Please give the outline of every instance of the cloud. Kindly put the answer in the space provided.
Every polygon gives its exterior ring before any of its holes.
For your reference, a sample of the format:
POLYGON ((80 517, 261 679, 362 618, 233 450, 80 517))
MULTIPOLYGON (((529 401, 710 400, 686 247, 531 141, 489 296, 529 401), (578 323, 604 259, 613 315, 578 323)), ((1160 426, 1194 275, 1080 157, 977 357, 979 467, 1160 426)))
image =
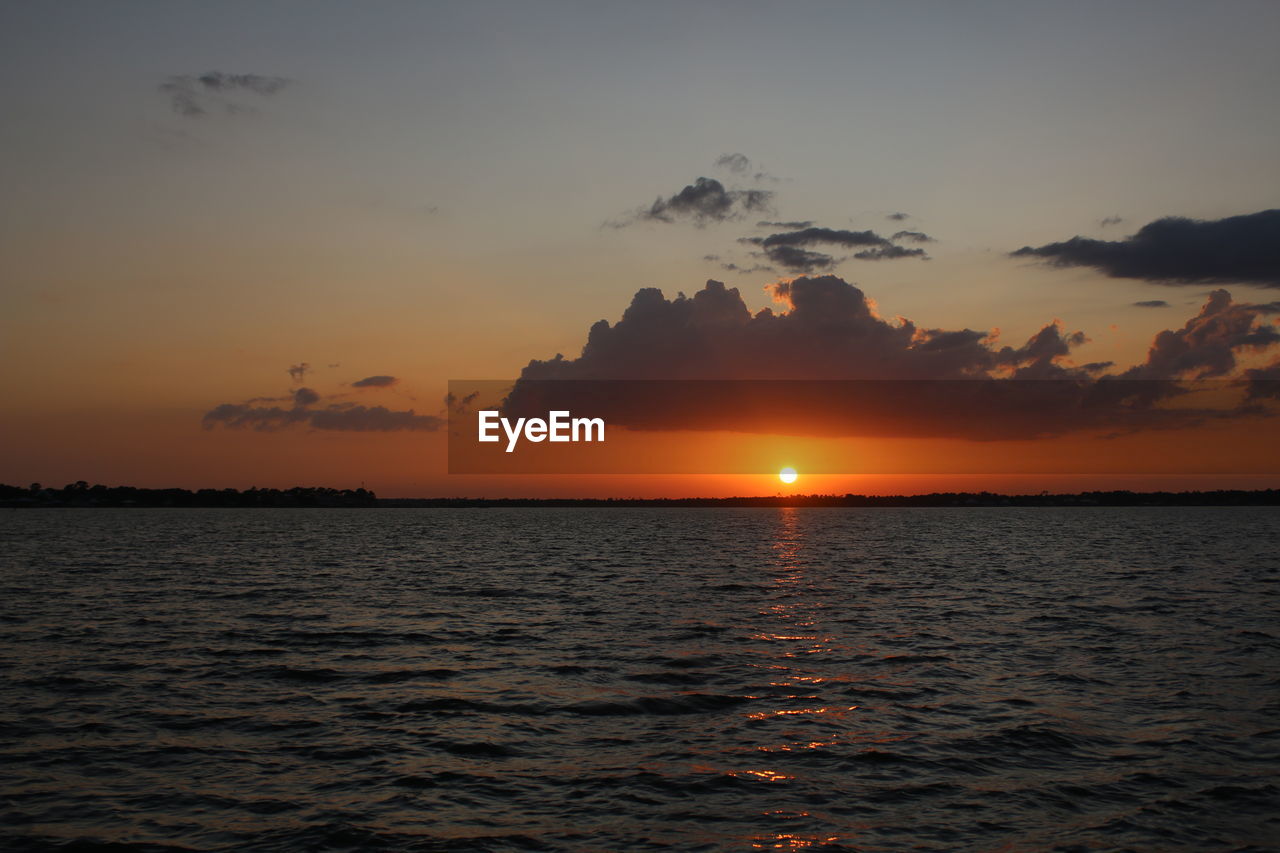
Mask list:
POLYGON ((601 320, 592 326, 579 357, 530 361, 503 407, 519 414, 532 403, 574 408, 563 395, 580 394, 582 406, 619 425, 640 429, 723 429, 801 434, 935 435, 976 439, 1027 438, 1090 429, 1115 433, 1142 428, 1187 426, 1214 417, 1238 416, 1239 411, 1164 404, 1189 391, 1177 381, 1227 377, 1243 351, 1268 349, 1280 340, 1273 327, 1258 324, 1258 307, 1233 303, 1225 291, 1215 291, 1201 312, 1180 330, 1157 334, 1145 362, 1117 374, 1110 362, 1076 363, 1072 354, 1089 339, 1053 320, 1020 345, 1002 344, 994 333, 971 329, 921 328, 906 318, 883 319, 860 289, 832 275, 777 281, 766 288, 782 309, 750 312, 736 289, 712 280, 691 297, 668 299, 656 288, 641 289, 616 324, 601 320))
POLYGON ((204 414, 202 424, 206 430, 220 426, 229 429, 250 429, 262 432, 272 432, 302 426, 317 430, 375 432, 400 431, 437 431, 445 425, 444 417, 417 413, 413 410, 390 410, 381 406, 370 407, 344 402, 333 402, 317 407, 323 398, 319 393, 307 386, 293 391, 291 408, 260 404, 265 402, 280 401, 280 398, 255 398, 240 404, 230 403, 218 405, 204 414))
POLYGON ((359 388, 384 388, 392 386, 398 382, 398 378, 393 376, 385 375, 374 375, 356 381, 352 383, 352 387, 359 388))
POLYGON ((902 230, 893 234, 890 239, 896 241, 904 240, 917 243, 922 243, 937 242, 930 236, 920 231, 902 230))
POLYGON ((293 399, 295 406, 302 407, 308 406, 314 404, 320 400, 320 395, 312 389, 304 387, 300 387, 294 392, 293 399))
POLYGON ((839 278, 831 275, 778 281, 766 289, 783 310, 780 314, 767 307, 752 315, 737 289, 712 280, 691 297, 665 298, 657 288, 641 288, 615 326, 602 319, 591 328, 580 358, 530 362, 521 376, 532 379, 790 379, 962 379, 1027 369, 1043 374, 1056 367, 1062 376, 1085 376, 1065 361, 1066 352, 1083 341, 1081 333, 1065 334, 1057 324, 1049 324, 1022 347, 997 346, 987 331, 919 328, 909 320, 888 321, 878 316, 863 291, 839 278))
POLYGON ((287 371, 293 381, 299 383, 304 381, 306 374, 312 370, 311 365, 306 362, 301 362, 290 366, 287 371))
POLYGON ((1104 228, 1120 224, 1124 222, 1123 218, 1117 215, 1113 216, 1109 216, 1104 218, 1099 221, 1099 225, 1104 228))
POLYGON ((794 246, 784 245, 779 245, 766 248, 764 253, 770 260, 792 272, 812 273, 829 269, 835 265, 836 259, 829 254, 802 249, 794 246))
POLYGON ((853 255, 854 259, 865 260, 876 260, 897 259, 911 257, 927 258, 925 250, 917 248, 908 248, 894 245, 878 247, 858 252, 853 255))
POLYGON ((481 393, 477 391, 460 397, 452 392, 447 393, 444 403, 447 411, 456 416, 465 414, 469 412, 474 401, 478 398, 481 393))
POLYGON ((928 257, 923 249, 909 249, 895 245, 892 240, 869 230, 862 231, 840 230, 818 227, 806 227, 796 230, 780 232, 763 237, 744 237, 739 241, 760 247, 764 256, 774 263, 792 272, 811 273, 831 269, 838 261, 833 255, 810 248, 816 246, 834 246, 842 248, 862 248, 852 256, 860 260, 880 260, 910 257, 928 257))
POLYGON ((1270 398, 1275 399, 1280 399, 1280 357, 1265 367, 1249 369, 1244 373, 1248 384, 1248 395, 1251 400, 1270 398))
POLYGON ((891 221, 903 221, 911 217, 909 214, 902 212, 896 212, 887 215, 886 218, 891 221))
POLYGON ((1170 217, 1155 220, 1124 240, 1106 241, 1077 236, 1066 241, 1035 247, 1027 246, 1011 253, 1012 257, 1040 258, 1053 266, 1093 268, 1112 278, 1128 278, 1173 285, 1184 284, 1240 282, 1280 288, 1280 208, 1254 213, 1207 221, 1170 217))
POLYGON ((763 170, 758 169, 752 173, 753 165, 751 159, 740 153, 727 153, 719 156, 715 161, 716 168, 723 168, 736 175, 741 176, 751 175, 752 180, 757 182, 768 181, 778 181, 776 177, 763 170))
POLYGON ((1170 304, 1164 300, 1145 300, 1132 303, 1133 307, 1154 308, 1161 308, 1170 307, 1170 304))
POLYGON ((1260 316, 1265 312, 1260 307, 1244 303, 1234 303, 1229 292, 1222 288, 1212 292, 1198 315, 1188 320, 1182 329, 1162 331, 1155 336, 1145 362, 1124 372, 1120 378, 1165 380, 1182 378, 1201 379, 1220 377, 1230 374, 1237 367, 1237 352, 1263 351, 1280 342, 1280 333, 1272 326, 1259 323, 1260 316))
POLYGON ((402 430, 435 431, 444 426, 444 419, 436 416, 416 414, 414 410, 394 411, 381 406, 374 407, 333 405, 313 412, 309 422, 312 428, 324 430, 362 431, 398 431, 402 430))
POLYGON ((752 189, 739 190, 726 188, 721 182, 712 178, 698 177, 693 184, 666 198, 659 197, 647 208, 641 210, 628 219, 610 224, 621 227, 636 221, 656 221, 670 224, 680 220, 692 222, 701 227, 709 222, 721 222, 739 218, 743 213, 768 211, 774 193, 766 190, 752 189))
POLYGON ((745 174, 749 172, 751 168, 751 160, 741 153, 727 153, 719 156, 715 162, 716 166, 725 168, 735 174, 745 174))
POLYGON ((260 97, 271 97, 291 83, 287 78, 254 74, 238 74, 215 71, 200 74, 172 75, 159 84, 158 90, 169 99, 171 109, 179 115, 189 118, 198 118, 214 112, 233 114, 252 112, 252 108, 240 102, 237 96, 246 95, 260 97))
POLYGON ((722 269, 740 274, 753 274, 759 272, 776 273, 776 270, 768 265, 758 264, 748 267, 744 267, 732 262, 720 264, 722 269))
POLYGON ((797 221, 773 221, 763 220, 756 223, 757 227, 766 228, 779 228, 791 230, 802 229, 813 226, 814 222, 809 220, 797 221))

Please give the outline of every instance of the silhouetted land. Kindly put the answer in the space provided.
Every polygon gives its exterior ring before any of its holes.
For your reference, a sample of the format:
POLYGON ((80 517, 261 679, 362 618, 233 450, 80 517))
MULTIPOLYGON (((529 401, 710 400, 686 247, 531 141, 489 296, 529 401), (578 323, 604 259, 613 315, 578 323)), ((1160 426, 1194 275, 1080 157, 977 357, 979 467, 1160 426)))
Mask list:
POLYGON ((231 489, 149 489, 126 486, 89 485, 84 480, 61 488, 46 488, 35 482, 26 488, 0 484, 0 506, 11 507, 255 507, 371 507, 380 505, 375 494, 367 489, 345 490, 321 487, 294 487, 286 490, 253 488, 242 491, 231 489))
POLYGON ((232 489, 148 489, 126 486, 89 485, 83 480, 59 489, 33 484, 27 488, 0 484, 0 507, 13 508, 67 507, 236 507, 248 508, 297 507, 434 508, 570 507, 926 507, 1017 506, 1280 506, 1280 489, 1165 492, 1096 491, 1071 494, 1006 495, 988 492, 935 493, 909 496, 807 495, 712 498, 609 498, 605 499, 459 498, 379 499, 371 490, 297 486, 288 490, 251 488, 243 491, 232 489))

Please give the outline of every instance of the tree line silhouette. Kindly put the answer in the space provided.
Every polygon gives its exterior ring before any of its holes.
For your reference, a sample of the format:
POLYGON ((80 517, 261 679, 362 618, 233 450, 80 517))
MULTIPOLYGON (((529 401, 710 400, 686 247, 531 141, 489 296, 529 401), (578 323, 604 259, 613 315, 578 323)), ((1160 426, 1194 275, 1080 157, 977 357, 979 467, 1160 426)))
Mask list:
POLYGON ((1040 507, 1049 506, 1106 507, 1139 506, 1280 506, 1280 489, 1166 492, 1096 491, 1068 494, 1049 493, 1010 495, 987 492, 955 492, 892 496, 842 495, 743 496, 720 498, 403 498, 379 499, 373 491, 363 488, 294 487, 289 489, 151 489, 128 486, 90 485, 83 480, 60 488, 47 488, 36 482, 26 487, 0 484, 0 507, 244 507, 249 508, 300 507, 467 508, 540 507, 994 507, 1005 506, 1040 507))
POLYGON ((0 484, 0 505, 8 507, 37 506, 107 507, 370 507, 378 505, 376 494, 368 489, 339 489, 324 487, 295 487, 288 489, 200 489, 195 491, 177 488, 155 489, 121 486, 90 485, 83 480, 60 488, 47 488, 38 483, 23 487, 0 484))

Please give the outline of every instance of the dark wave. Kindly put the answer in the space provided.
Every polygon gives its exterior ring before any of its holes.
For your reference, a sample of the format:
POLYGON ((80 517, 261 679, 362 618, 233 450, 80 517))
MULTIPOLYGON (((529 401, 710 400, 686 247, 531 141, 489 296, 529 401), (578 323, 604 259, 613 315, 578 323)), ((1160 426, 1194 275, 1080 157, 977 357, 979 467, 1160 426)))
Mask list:
POLYGON ((1276 564, 1280 517, 1268 508, 1007 509, 536 509, 241 512, 237 510, 67 510, 13 514, 0 528, 0 850, 48 851, 547 850, 1270 850, 1280 835, 1280 694, 1276 564))

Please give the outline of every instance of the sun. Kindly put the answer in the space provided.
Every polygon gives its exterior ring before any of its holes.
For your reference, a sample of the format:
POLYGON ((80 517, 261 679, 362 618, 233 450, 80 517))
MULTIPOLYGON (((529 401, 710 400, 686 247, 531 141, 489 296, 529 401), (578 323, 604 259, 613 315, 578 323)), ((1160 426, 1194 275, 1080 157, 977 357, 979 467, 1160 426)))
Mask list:
POLYGON ((798 473, 793 467, 784 467, 778 474, 780 481, 786 484, 792 484, 798 479, 798 473))

